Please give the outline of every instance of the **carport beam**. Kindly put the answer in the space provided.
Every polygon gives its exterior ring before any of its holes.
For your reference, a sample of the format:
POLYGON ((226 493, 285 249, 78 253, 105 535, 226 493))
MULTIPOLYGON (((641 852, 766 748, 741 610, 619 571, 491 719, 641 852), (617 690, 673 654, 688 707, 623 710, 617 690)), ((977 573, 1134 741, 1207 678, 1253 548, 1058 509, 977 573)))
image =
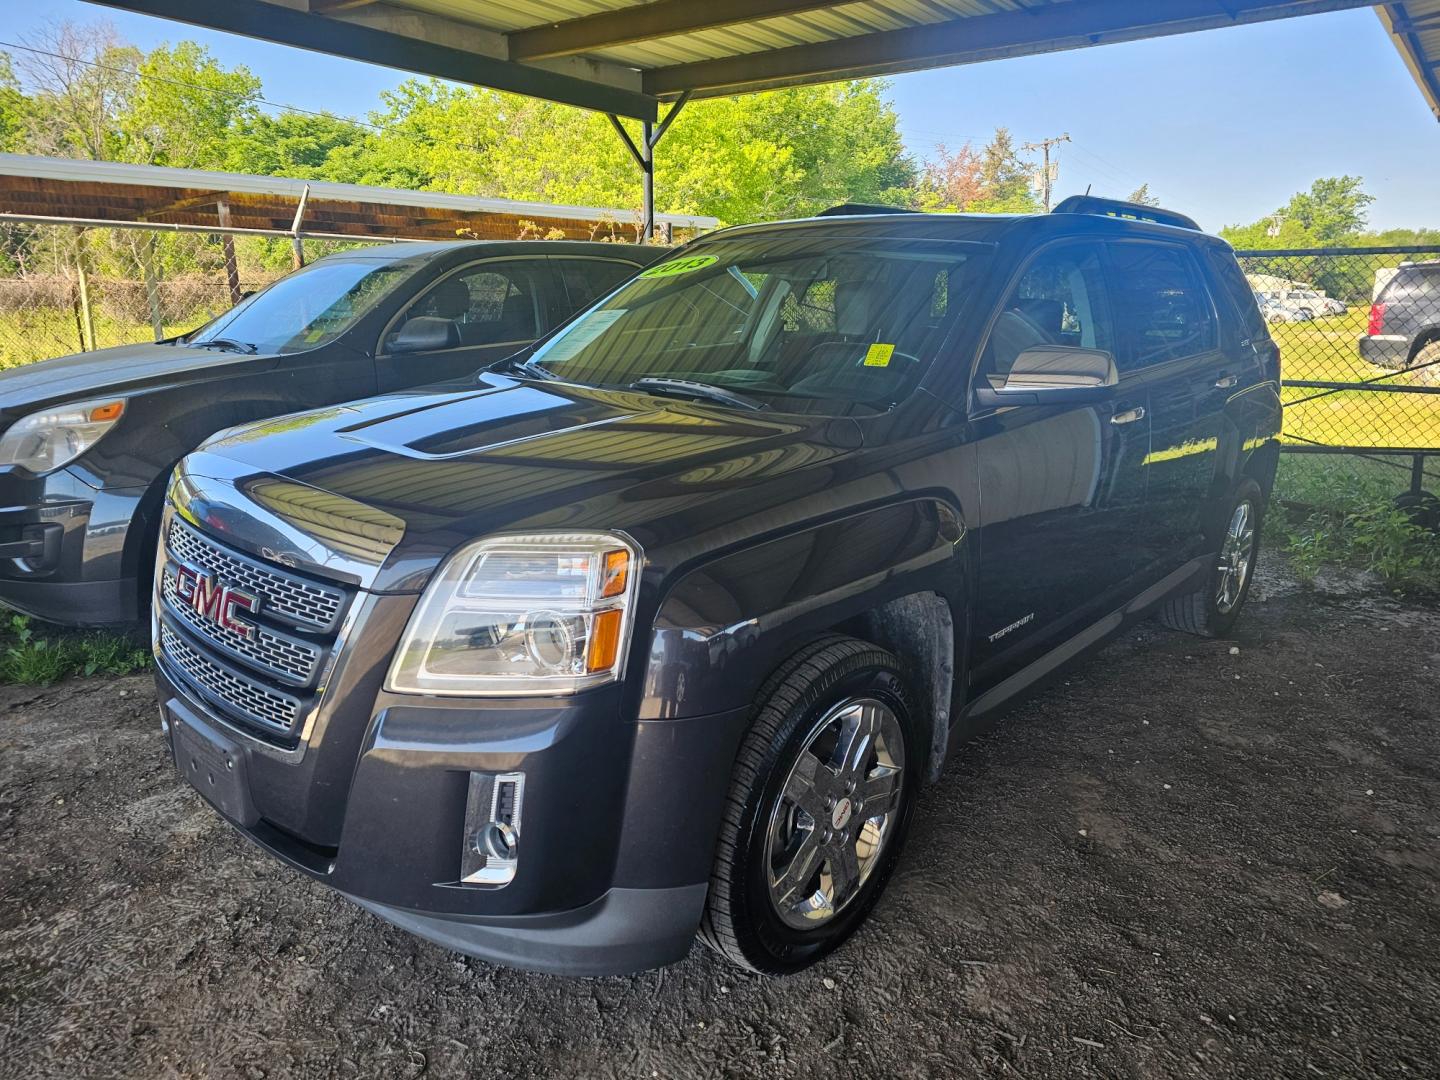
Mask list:
POLYGON ((642 121, 642 140, 638 147, 635 142, 614 113, 607 113, 608 118, 642 172, 642 214, 641 243, 649 243, 653 238, 655 222, 654 187, 654 150, 690 97, 688 90, 679 96, 664 118, 657 126, 648 121, 642 121))

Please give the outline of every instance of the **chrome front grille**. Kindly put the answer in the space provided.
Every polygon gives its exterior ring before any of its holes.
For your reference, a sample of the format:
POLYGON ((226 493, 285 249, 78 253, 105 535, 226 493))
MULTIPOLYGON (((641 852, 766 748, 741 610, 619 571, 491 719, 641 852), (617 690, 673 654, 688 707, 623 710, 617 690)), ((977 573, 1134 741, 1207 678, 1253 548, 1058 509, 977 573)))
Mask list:
POLYGON ((300 686, 308 685, 318 668, 322 653, 319 647, 259 626, 255 627, 254 636, 248 638, 227 627, 201 616, 176 594, 176 580, 172 564, 162 571, 160 584, 162 596, 171 612, 191 630, 207 639, 233 658, 249 663, 282 680, 300 686))
POLYGON ((156 605, 161 665, 226 718, 272 741, 288 746, 301 736, 301 723, 316 708, 351 591, 341 586, 308 579, 285 568, 267 566, 208 537, 171 514, 164 538, 164 557, 158 572, 156 605), (204 592, 178 588, 177 574, 182 566, 204 583, 204 592), (227 589, 243 594, 247 604, 239 611, 226 606, 227 589), (213 605, 197 598, 214 596, 213 605))
POLYGON ((196 685, 251 721, 264 727, 284 733, 290 732, 299 716, 301 707, 299 699, 275 690, 225 667, 195 649, 168 626, 162 623, 160 627, 161 645, 166 659, 177 667, 196 685))
POLYGON ((334 630, 344 604, 345 594, 339 589, 325 586, 270 568, 235 555, 214 543, 176 517, 172 517, 169 529, 169 550, 180 562, 208 570, 229 583, 261 597, 267 613, 281 617, 301 628, 318 631, 334 630))

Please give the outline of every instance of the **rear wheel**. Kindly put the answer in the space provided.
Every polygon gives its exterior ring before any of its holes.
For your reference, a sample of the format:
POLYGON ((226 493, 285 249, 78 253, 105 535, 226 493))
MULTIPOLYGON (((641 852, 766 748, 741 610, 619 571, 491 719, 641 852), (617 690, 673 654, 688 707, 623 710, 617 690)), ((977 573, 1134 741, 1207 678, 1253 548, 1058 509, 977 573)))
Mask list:
POLYGON ((1170 628, 1203 636, 1225 636, 1231 631, 1247 598, 1259 549, 1260 531, 1264 507, 1263 494, 1256 481, 1246 480, 1241 484, 1232 501, 1226 527, 1205 584, 1192 592, 1168 599, 1160 610, 1160 620, 1170 628))
POLYGON ((837 947, 860 925, 882 890, 900 852, 924 763, 904 679, 896 659, 885 650, 855 639, 836 637, 813 644, 788 661, 762 689, 757 717, 741 748, 724 815, 700 938, 738 966, 781 975, 807 967, 837 947))

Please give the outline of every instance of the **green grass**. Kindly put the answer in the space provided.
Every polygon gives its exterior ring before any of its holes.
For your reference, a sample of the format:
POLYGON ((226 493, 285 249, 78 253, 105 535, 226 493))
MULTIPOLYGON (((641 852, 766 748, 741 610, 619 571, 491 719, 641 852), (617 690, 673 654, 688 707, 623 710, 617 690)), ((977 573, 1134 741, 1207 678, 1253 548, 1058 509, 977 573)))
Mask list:
POLYGON ((1295 571, 1305 580, 1312 580, 1324 569, 1337 567, 1373 572, 1397 595, 1431 595, 1440 593, 1440 535, 1415 523, 1407 512, 1394 508, 1394 497, 1410 488, 1408 470, 1352 456, 1291 455, 1282 455, 1276 481, 1272 511, 1266 523, 1266 543, 1286 553, 1295 571))
POLYGON ((67 676, 124 675, 145 669, 150 663, 150 651, 132 636, 104 631, 70 631, 54 626, 39 632, 27 616, 12 613, 7 624, 0 628, 0 683, 9 683, 46 686, 67 676))

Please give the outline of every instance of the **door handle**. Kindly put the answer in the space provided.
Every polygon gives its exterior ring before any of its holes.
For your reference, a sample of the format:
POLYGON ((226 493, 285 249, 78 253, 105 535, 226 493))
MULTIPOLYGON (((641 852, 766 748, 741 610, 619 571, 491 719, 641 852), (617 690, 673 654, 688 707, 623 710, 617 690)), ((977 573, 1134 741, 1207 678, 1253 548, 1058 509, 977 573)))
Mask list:
POLYGON ((1222 374, 1214 383, 1215 388, 1222 389, 1229 389, 1235 387, 1239 381, 1237 376, 1229 374, 1222 374))
POLYGON ((1143 419, 1147 413, 1143 406, 1137 406, 1113 414, 1110 418, 1110 423, 1116 425, 1129 424, 1143 419))

